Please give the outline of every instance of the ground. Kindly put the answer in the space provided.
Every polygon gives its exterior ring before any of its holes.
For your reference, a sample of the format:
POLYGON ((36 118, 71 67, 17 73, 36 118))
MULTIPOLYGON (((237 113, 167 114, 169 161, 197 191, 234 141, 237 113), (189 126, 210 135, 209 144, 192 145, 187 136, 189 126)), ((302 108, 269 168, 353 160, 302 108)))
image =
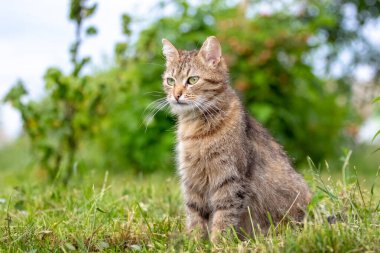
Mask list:
MULTIPOLYGON (((372 187, 372 182, 376 182, 376 171, 364 181, 362 177, 356 175, 356 171, 343 160, 339 169, 330 168, 330 172, 324 168, 322 176, 312 163, 303 172, 314 193, 314 197, 308 208, 307 216, 301 225, 290 224, 274 227, 267 235, 257 234, 243 242, 233 236, 223 239, 219 245, 213 245, 207 240, 198 239, 194 234, 186 234, 184 224, 184 213, 178 180, 174 173, 158 173, 147 175, 91 170, 83 175, 75 177, 66 188, 57 182, 47 183, 36 169, 29 171, 22 169, 3 169, 0 183, 0 252, 121 252, 130 251, 153 252, 380 252, 380 228, 379 185, 372 187), (334 224, 329 224, 328 219, 336 220, 334 224), (346 175, 343 181, 342 173, 346 175)), ((0 160, 7 160, 0 155, 0 160)), ((12 167, 9 162, 8 168, 12 167)))

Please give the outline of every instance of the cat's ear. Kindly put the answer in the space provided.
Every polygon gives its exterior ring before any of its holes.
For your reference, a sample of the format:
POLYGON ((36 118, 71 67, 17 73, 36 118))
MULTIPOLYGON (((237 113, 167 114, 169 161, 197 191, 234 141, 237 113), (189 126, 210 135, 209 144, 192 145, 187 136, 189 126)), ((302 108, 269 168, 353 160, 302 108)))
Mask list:
POLYGON ((218 65, 221 60, 222 53, 221 46, 219 42, 215 36, 209 36, 203 44, 198 54, 205 63, 209 65, 214 67, 218 65))
POLYGON ((167 62, 171 62, 179 58, 179 54, 177 49, 175 48, 171 42, 166 39, 162 39, 163 49, 163 53, 167 61, 167 62))

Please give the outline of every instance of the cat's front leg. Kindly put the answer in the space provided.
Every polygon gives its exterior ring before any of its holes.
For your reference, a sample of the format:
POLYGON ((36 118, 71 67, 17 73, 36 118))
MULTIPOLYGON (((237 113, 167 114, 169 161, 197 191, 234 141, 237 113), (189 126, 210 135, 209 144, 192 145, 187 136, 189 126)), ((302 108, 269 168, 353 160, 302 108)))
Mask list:
POLYGON ((206 201, 204 199, 199 193, 189 190, 185 192, 186 222, 188 232, 198 231, 202 237, 207 236, 207 226, 209 221, 210 211, 206 201))
POLYGON ((241 216, 245 206, 245 199, 246 195, 243 187, 241 186, 240 181, 237 177, 232 176, 222 181, 214 191, 211 197, 212 218, 211 221, 211 241, 215 243, 217 242, 222 234, 231 228, 238 230, 238 225, 239 225, 241 216))

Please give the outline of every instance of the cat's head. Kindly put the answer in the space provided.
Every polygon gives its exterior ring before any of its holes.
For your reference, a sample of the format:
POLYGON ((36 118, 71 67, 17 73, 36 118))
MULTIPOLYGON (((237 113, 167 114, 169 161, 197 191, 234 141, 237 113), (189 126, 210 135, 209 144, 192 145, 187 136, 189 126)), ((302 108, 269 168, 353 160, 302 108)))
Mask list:
POLYGON ((195 111, 206 110, 218 103, 221 98, 220 95, 226 90, 228 83, 228 71, 224 60, 222 56, 221 47, 219 42, 216 37, 212 36, 206 39, 199 51, 195 50, 191 51, 179 50, 174 47, 168 40, 162 39, 163 47, 163 53, 166 59, 166 69, 163 75, 163 88, 167 95, 167 100, 171 107, 173 113, 178 114, 186 113, 190 111, 195 111))

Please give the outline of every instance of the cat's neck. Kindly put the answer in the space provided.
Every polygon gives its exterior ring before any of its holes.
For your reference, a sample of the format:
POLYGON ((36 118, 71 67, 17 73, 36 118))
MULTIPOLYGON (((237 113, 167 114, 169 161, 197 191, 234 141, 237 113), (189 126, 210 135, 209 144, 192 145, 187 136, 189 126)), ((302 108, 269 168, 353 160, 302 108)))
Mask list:
POLYGON ((241 111, 241 104, 239 99, 233 90, 229 89, 223 96, 219 96, 218 100, 211 105, 205 108, 183 114, 178 115, 178 134, 184 138, 187 136, 192 136, 208 134, 219 129, 222 124, 228 119, 236 116, 237 112, 241 111))

